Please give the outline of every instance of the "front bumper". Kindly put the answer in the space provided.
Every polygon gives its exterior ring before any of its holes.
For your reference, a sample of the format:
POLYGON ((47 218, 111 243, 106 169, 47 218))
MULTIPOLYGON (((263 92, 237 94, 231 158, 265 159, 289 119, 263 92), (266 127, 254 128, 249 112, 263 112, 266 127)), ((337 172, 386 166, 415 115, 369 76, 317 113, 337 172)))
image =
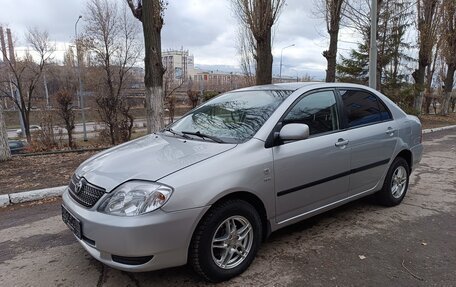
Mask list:
POLYGON ((78 204, 71 198, 66 190, 62 196, 65 208, 74 216, 81 221, 83 238, 78 240, 82 246, 96 259, 107 265, 120 270, 137 272, 157 270, 186 264, 189 244, 194 230, 197 224, 209 207, 204 207, 172 212, 165 212, 160 209, 145 215, 130 217, 124 217, 109 215, 96 211, 99 203, 92 208, 88 209, 78 204), (125 264, 114 261, 112 256, 131 257, 137 257, 154 256, 149 261, 138 265, 125 264))

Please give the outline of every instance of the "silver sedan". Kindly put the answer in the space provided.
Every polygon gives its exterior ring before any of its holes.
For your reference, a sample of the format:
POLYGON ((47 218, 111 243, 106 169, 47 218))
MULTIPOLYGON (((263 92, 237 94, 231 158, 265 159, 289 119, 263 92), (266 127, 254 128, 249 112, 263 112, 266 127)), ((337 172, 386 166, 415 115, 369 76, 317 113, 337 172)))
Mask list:
POLYGON ((150 271, 189 263, 199 275, 211 282, 223 281, 242 273, 251 264, 262 242, 271 232, 367 195, 374 194, 382 205, 391 206, 399 204, 406 194, 410 174, 419 162, 422 154, 421 125, 416 117, 408 115, 384 95, 374 90, 355 84, 295 83, 251 87, 226 93, 196 108, 162 131, 115 147, 96 155, 85 162, 77 169, 63 197, 62 218, 85 249, 94 257, 109 266, 126 271, 150 271))

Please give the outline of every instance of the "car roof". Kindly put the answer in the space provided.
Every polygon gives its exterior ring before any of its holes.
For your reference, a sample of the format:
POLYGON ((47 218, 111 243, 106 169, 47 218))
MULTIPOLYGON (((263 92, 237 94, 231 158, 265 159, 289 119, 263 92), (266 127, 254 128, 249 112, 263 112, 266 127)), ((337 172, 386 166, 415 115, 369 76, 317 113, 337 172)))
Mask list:
POLYGON ((238 89, 234 91, 245 91, 264 90, 288 90, 295 91, 303 87, 313 85, 320 84, 323 82, 295 82, 291 83, 282 83, 263 85, 254 86, 238 89))
POLYGON ((337 82, 333 83, 319 82, 293 82, 291 83, 283 83, 263 85, 248 87, 236 90, 234 91, 253 91, 284 90, 288 90, 294 92, 303 88, 303 90, 309 90, 315 88, 317 89, 322 88, 337 88, 341 89, 346 88, 351 88, 362 89, 369 92, 373 93, 379 97, 388 107, 393 113, 395 118, 398 118, 407 114, 390 99, 382 93, 364 85, 357 84, 351 83, 345 83, 337 82))

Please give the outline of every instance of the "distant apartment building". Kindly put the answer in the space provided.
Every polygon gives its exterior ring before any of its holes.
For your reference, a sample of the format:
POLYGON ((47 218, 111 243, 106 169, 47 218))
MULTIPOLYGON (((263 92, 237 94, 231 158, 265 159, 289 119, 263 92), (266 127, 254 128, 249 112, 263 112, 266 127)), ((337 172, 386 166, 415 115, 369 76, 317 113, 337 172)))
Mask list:
POLYGON ((240 74, 232 72, 226 72, 215 70, 202 70, 194 67, 194 56, 190 54, 188 50, 169 50, 162 52, 162 61, 165 69, 164 80, 166 82, 172 82, 175 86, 185 82, 184 89, 202 90, 225 91, 232 89, 246 86, 244 76, 240 74))
POLYGON ((165 69, 165 73, 164 77, 172 81, 175 81, 180 83, 186 81, 194 72, 194 56, 189 54, 188 50, 169 50, 162 52, 162 62, 165 69))
POLYGON ((200 90, 210 90, 215 91, 222 92, 243 87, 248 86, 247 78, 243 75, 238 73, 231 72, 227 72, 215 70, 216 71, 206 71, 195 69, 195 73, 190 81, 193 83, 193 89, 200 90))

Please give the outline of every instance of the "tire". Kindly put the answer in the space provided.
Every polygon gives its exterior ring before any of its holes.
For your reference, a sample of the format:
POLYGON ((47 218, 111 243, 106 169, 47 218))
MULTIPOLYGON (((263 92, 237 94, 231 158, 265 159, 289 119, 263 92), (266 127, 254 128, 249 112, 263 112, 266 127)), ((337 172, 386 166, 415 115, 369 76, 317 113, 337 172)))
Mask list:
POLYGON ((242 273, 250 266, 259 248, 262 238, 262 223, 259 214, 253 206, 246 201, 235 199, 225 201, 213 206, 203 218, 200 222, 195 231, 190 245, 189 254, 189 261, 196 273, 203 277, 206 281, 215 282, 225 281, 242 273), (227 262, 222 259, 229 259, 230 255, 233 257, 227 262), (213 243, 218 246, 213 248, 213 243), (238 240, 240 236, 244 239, 238 240), (227 234, 231 234, 231 239, 227 234), (231 233, 227 232, 231 229, 231 233))
POLYGON ((401 157, 397 157, 393 162, 390 167, 387 174, 382 188, 377 194, 377 199, 381 205, 392 207, 400 204, 405 196, 408 188, 410 172, 410 168, 406 160, 401 157))

